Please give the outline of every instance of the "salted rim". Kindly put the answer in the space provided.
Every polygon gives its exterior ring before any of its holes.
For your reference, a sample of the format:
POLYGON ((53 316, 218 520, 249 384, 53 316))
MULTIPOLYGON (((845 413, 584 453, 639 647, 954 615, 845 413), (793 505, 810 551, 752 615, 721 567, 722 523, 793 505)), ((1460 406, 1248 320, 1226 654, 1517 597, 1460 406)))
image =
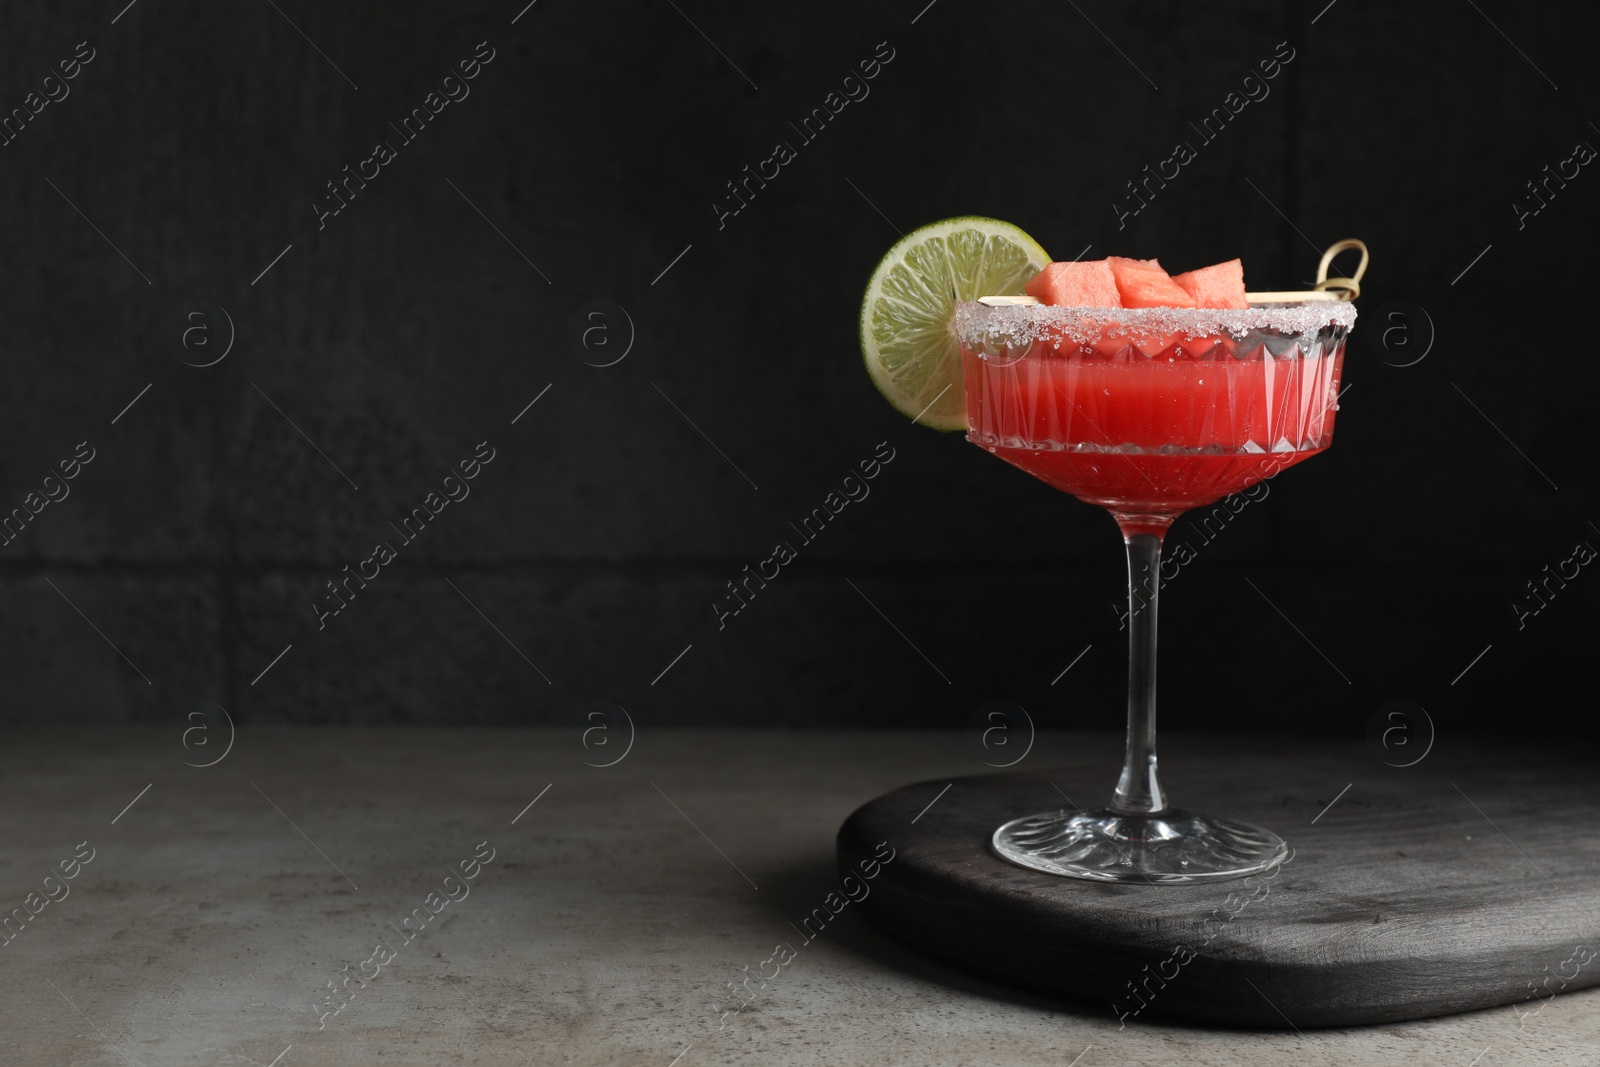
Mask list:
POLYGON ((1062 337, 1087 345, 1106 337, 1139 334, 1179 334, 1189 339, 1227 334, 1238 341, 1257 330, 1272 330, 1281 335, 1305 335, 1333 326, 1349 329, 1357 317, 1353 303, 1341 301, 1258 306, 1246 309, 1144 308, 1096 308, 1041 305, 989 307, 972 301, 957 304, 952 325, 957 339, 964 344, 1001 344, 1011 347, 1040 340, 1059 341, 1062 337))

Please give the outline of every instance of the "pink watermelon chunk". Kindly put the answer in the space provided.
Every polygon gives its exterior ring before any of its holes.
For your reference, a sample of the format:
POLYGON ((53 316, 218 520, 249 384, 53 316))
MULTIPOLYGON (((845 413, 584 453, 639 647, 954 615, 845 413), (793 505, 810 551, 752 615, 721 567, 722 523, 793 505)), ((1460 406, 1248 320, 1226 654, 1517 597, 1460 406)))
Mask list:
POLYGON ((1193 299, 1196 306, 1204 308, 1248 308, 1248 304, 1243 276, 1242 263, 1238 258, 1172 277, 1172 281, 1186 291, 1193 299))
POLYGON ((1077 307, 1122 307, 1116 282, 1106 260, 1083 262, 1051 262, 1025 286, 1026 293, 1049 305, 1077 307))
POLYGON ((1196 300, 1188 291, 1176 284, 1155 259, 1139 260, 1110 256, 1106 261, 1114 277, 1116 286, 1121 298, 1121 306, 1129 308, 1146 307, 1196 307, 1196 300))

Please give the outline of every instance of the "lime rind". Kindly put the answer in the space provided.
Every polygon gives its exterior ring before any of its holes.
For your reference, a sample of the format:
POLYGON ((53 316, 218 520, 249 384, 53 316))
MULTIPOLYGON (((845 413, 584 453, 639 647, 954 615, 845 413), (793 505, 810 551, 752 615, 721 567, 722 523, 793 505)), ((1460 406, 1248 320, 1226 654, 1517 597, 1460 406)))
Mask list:
POLYGON ((905 236, 890 249, 875 268, 863 299, 860 332, 864 361, 875 385, 896 409, 925 425, 947 431, 966 429, 959 346, 950 326, 956 304, 986 295, 1021 295, 1027 282, 1050 261, 1046 252, 1026 233, 1010 223, 979 216, 963 216, 930 223, 905 236))

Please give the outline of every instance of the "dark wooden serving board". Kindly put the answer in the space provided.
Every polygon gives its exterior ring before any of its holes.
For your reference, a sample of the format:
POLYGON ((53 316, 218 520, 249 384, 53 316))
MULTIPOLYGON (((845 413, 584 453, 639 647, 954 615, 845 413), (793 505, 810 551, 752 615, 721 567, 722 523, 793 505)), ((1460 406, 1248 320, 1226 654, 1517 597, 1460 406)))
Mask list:
POLYGON ((916 783, 869 802, 849 817, 838 834, 840 874, 853 873, 887 841, 896 854, 878 869, 859 908, 881 929, 929 955, 992 978, 1094 1005, 1128 1023, 1162 1017, 1223 1024, 1281 1028, 1380 1023, 1511 1004, 1530 1012, 1553 995, 1600 983, 1600 778, 1593 762, 1573 753, 1508 752, 1488 746, 1436 753, 1417 767, 1389 768, 1363 749, 1297 744, 1271 746, 1203 743, 1177 758, 1163 751, 1163 772, 1176 805, 1258 823, 1283 835, 1295 852, 1273 879, 1174 886, 1104 884, 1059 878, 1014 866, 990 851, 990 834, 1009 818, 1038 811, 1103 802, 1117 768, 1100 765, 916 783), (1348 781, 1350 790, 1319 817, 1348 781))

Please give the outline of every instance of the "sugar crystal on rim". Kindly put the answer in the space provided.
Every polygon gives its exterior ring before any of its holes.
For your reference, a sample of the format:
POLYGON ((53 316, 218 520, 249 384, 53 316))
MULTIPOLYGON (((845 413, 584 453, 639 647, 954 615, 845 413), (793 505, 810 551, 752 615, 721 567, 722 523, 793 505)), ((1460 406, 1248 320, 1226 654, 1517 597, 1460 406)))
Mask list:
POLYGON ((974 302, 958 303, 952 325, 959 342, 975 350, 1026 349, 1036 342, 1059 344, 1063 339, 1087 346, 1108 337, 1165 337, 1176 335, 1187 340, 1226 335, 1239 342, 1254 332, 1268 332, 1277 336, 1313 334, 1330 327, 1348 329, 1356 320, 1356 310, 1351 302, 1325 301, 1231 309, 1161 307, 1145 308, 1081 308, 1044 305, 990 307, 974 302))

